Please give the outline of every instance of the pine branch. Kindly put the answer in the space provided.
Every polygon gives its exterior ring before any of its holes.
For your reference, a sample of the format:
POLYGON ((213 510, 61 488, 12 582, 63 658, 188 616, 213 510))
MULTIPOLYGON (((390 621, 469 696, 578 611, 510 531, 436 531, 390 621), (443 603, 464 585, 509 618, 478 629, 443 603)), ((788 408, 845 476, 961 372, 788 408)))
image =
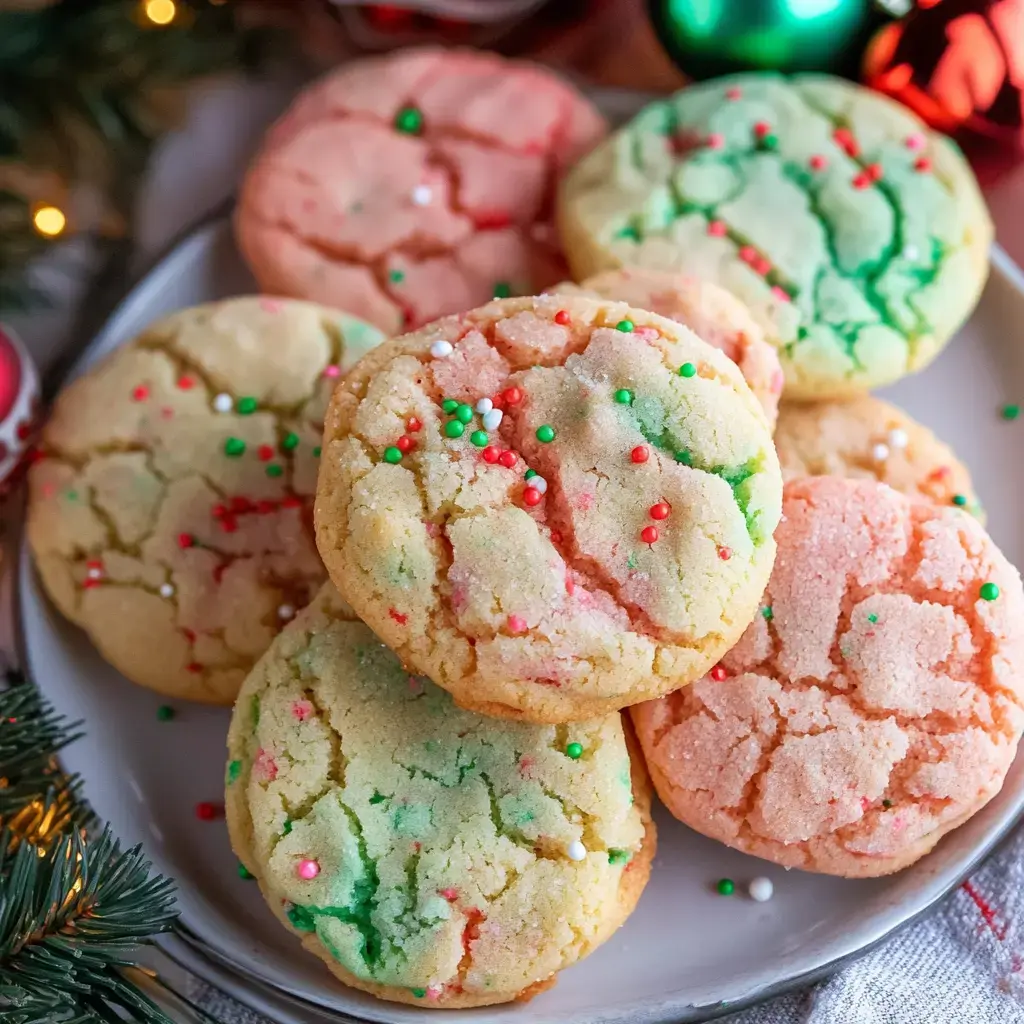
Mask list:
POLYGON ((8 830, 0 831, 0 1018, 9 1024, 95 1022, 106 1024, 171 1024, 159 1007, 124 976, 122 970, 135 965, 127 956, 133 947, 171 928, 177 915, 173 903, 173 883, 159 876, 152 878, 139 846, 123 853, 107 829, 94 843, 86 843, 78 830, 54 843, 42 857, 31 844, 14 842, 8 830))

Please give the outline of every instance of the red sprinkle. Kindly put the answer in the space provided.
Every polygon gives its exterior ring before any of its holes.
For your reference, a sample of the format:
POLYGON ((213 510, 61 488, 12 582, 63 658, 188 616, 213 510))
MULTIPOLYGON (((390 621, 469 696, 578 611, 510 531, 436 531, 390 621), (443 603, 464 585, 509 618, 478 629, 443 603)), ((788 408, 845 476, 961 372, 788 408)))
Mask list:
POLYGON ((851 182, 854 188, 859 189, 865 189, 870 185, 871 180, 867 173, 862 171, 855 176, 851 182))
POLYGON ((812 156, 809 161, 809 165, 812 170, 822 170, 827 167, 828 161, 825 156, 816 154, 812 156))
POLYGON ((506 450, 501 453, 499 457, 499 463, 506 468, 512 468, 516 465, 517 459, 516 453, 509 450, 506 450))
POLYGON ((408 620, 408 616, 399 612, 393 608, 389 608, 389 614, 391 618, 401 625, 405 625, 408 620))
POLYGON ((228 567, 228 563, 220 563, 213 568, 212 575, 215 583, 219 584, 222 582, 223 576, 228 567))
POLYGON ((658 541, 659 537, 659 532, 655 526, 647 526, 641 531, 640 536, 643 541, 648 544, 652 544, 658 541))
POLYGON ((728 674, 724 667, 720 665, 716 665, 709 672, 710 677, 715 681, 720 682, 725 680, 728 676, 728 674))
POLYGON ((407 453, 415 447, 415 440, 407 435, 402 435, 397 439, 396 446, 401 453, 407 453))
POLYGON ((202 672, 202 665, 197 662, 190 662, 186 667, 188 672, 195 674, 202 672))
POLYGON ((724 546, 718 546, 718 557, 724 561, 728 561, 732 556, 731 548, 724 546))
POLYGON ((542 495, 540 491, 535 488, 528 487, 524 489, 523 496, 524 505, 525 504, 530 507, 538 505, 542 499, 542 495))
POLYGON ((502 399, 509 405, 514 405, 519 403, 522 399, 522 391, 517 387, 513 386, 504 390, 501 395, 502 399))
POLYGON ((136 401, 143 401, 149 397, 149 390, 147 386, 143 385, 136 386, 132 393, 132 398, 136 401))
POLYGON ((782 288, 776 285, 771 288, 771 295, 777 300, 781 302, 791 302, 791 296, 782 288))
POLYGON ((707 229, 707 235, 715 237, 722 237, 726 235, 727 229, 725 223, 721 221, 716 220, 709 222, 707 229))
POLYGON ((738 87, 731 87, 725 91, 726 98, 733 101, 740 99, 742 95, 742 90, 738 87))
POLYGON ((753 270, 757 273, 763 276, 767 276, 771 270, 771 264, 769 260, 763 257, 758 257, 751 265, 753 270))
POLYGON ((506 227, 512 223, 512 218, 507 212, 501 211, 482 211, 474 215, 474 223, 479 230, 500 229, 506 227))
POLYGON ((177 388, 184 390, 190 390, 194 385, 194 381, 191 377, 183 376, 177 380, 177 388))
POLYGON ((848 156, 855 157, 859 155, 860 151, 859 145, 850 130, 846 128, 837 128, 833 134, 834 141, 846 152, 848 156))
POLYGON ((235 517, 229 514, 220 520, 221 530, 226 533, 232 533, 237 531, 237 521, 235 517))
POLYGON ((439 891, 439 894, 444 898, 450 902, 452 902, 458 899, 458 891, 453 888, 447 888, 439 891))
POLYGON ((915 170, 922 173, 930 171, 932 168, 931 160, 927 157, 921 157, 915 161, 914 166, 915 170))
POLYGON ((496 446, 489 445, 482 450, 482 458, 489 464, 495 464, 499 461, 500 451, 496 446))
POLYGON ((666 502, 658 502, 650 507, 649 512, 652 519, 659 520, 664 520, 669 516, 671 509, 670 505, 666 502))
POLYGON ((191 644, 195 642, 196 638, 196 634, 193 630, 186 628, 182 628, 181 633, 186 637, 187 641, 191 644))
POLYGON ((640 445, 633 448, 630 454, 632 462, 638 464, 647 463, 649 456, 649 451, 647 447, 643 445, 640 445))
POLYGON ((262 499, 256 503, 256 511, 260 514, 268 514, 274 512, 277 506, 275 502, 269 499, 262 499))
POLYGON ((559 309, 554 315, 554 322, 563 326, 567 325, 571 322, 571 318, 569 312, 563 309, 559 309))
POLYGON ((275 454, 274 448, 272 446, 264 444, 257 449, 257 453, 260 460, 265 462, 271 460, 275 454))
POLYGON ((711 149, 720 149, 724 146, 725 142, 724 136, 720 133, 712 133, 707 137, 706 142, 707 147, 711 149))
POLYGON ((182 533, 178 535, 177 541, 178 545, 181 549, 187 549, 192 547, 195 542, 193 536, 187 533, 182 533))
POLYGON ((508 627, 511 632, 516 634, 524 632, 527 628, 527 622, 520 616, 514 614, 509 616, 507 621, 508 627))
POLYGON ((754 124, 753 129, 754 135, 759 138, 763 138, 771 133, 771 126, 766 122, 761 121, 754 124))
POLYGON ((243 514, 251 510, 252 504, 249 499, 243 496, 237 496, 230 499, 230 507, 232 512, 243 514))
POLYGON ((552 530, 550 533, 550 538, 552 543, 557 544, 561 543, 563 538, 561 532, 558 530, 552 530))
POLYGON ((211 512, 214 518, 220 518, 227 514, 227 508, 221 503, 217 503, 212 508, 211 512))
POLYGON ((872 182, 876 182, 882 179, 883 173, 883 167, 878 163, 870 163, 865 169, 868 176, 872 182))
POLYGON ((407 419, 406 425, 408 432, 419 432, 422 428, 422 423, 416 416, 412 416, 407 419))
POLYGON ((744 246, 740 248, 738 255, 740 259, 745 263, 752 264, 758 257, 757 251, 752 246, 744 246))
POLYGON ((101 580, 97 578, 87 577, 82 584, 83 588, 88 589, 96 587, 100 585, 101 580))
POLYGON ((207 801, 196 803, 195 810, 195 815, 199 820, 208 821, 214 820, 223 814, 223 805, 207 801))
POLYGON ((303 504, 302 499, 294 495, 288 495, 280 503, 282 508, 291 508, 302 507, 303 504))

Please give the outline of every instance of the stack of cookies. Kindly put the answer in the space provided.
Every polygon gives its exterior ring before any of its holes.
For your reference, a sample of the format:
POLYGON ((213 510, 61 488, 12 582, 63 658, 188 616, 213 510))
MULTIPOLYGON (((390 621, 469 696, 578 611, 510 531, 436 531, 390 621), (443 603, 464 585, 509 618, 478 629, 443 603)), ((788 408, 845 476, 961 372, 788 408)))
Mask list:
POLYGON ((748 75, 707 83, 652 106, 612 136, 586 100, 545 70, 468 52, 414 51, 350 65, 307 92, 271 132, 240 193, 238 240, 268 298, 242 298, 185 311, 159 323, 68 388, 57 402, 32 474, 29 536, 43 582, 57 604, 128 678, 169 695, 235 706, 228 740, 227 817, 233 846, 277 917, 345 983, 387 999, 433 1007, 477 1006, 530 997, 608 937, 635 908, 652 863, 651 783, 676 819, 731 846, 784 865, 848 876, 880 875, 910 865, 999 791, 1024 726, 1024 592, 1018 575, 985 533, 966 469, 926 428, 865 392, 926 364, 969 314, 984 282, 991 229, 969 170, 952 147, 888 101, 839 80, 748 75))

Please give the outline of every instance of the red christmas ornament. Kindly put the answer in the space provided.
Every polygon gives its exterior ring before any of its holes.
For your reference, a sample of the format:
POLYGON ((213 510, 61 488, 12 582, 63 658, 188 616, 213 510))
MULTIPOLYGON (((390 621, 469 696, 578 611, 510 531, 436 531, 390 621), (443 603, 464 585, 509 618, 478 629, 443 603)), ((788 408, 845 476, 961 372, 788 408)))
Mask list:
POLYGON ((35 366, 21 342, 10 332, 0 325, 0 493, 6 493, 6 486, 20 477, 19 471, 28 462, 31 440, 34 435, 40 400, 39 378, 35 366))

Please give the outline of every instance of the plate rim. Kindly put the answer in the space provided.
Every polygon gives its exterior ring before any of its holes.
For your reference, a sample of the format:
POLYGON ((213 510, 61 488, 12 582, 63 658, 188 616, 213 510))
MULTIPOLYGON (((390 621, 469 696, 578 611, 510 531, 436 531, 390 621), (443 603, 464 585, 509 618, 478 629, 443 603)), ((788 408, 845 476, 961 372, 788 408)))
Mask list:
MULTIPOLYGON (((769 984, 762 984, 733 1001, 670 1008, 671 996, 643 1018, 644 1024, 698 1024, 750 1008, 794 990, 818 983, 865 956, 928 916, 988 859, 1000 850, 1024 819, 1024 798, 1015 812, 968 858, 965 868, 915 912, 890 926, 863 945, 826 960, 806 970, 792 970, 769 984)), ((47 400, 82 369, 92 353, 116 328, 138 293, 160 276, 199 235, 220 228, 230 219, 236 202, 232 196, 184 229, 129 281, 92 336, 77 339, 63 351, 43 379, 47 400)), ((187 969, 213 988, 224 991, 217 973, 225 971, 296 1006, 315 1012, 324 1020, 347 1024, 374 1024, 373 1020, 325 1005, 274 984, 215 948, 179 917, 172 932, 153 938, 152 943, 173 961, 174 944, 184 943, 194 956, 187 969)), ((24 670, 27 685, 31 685, 31 666, 24 622, 23 591, 26 572, 35 572, 25 541, 23 517, 17 514, 5 546, 13 554, 1 585, 10 602, 7 619, 12 627, 13 654, 16 664, 24 670)), ((1024 271, 997 242, 990 249, 990 276, 1000 276, 1024 300, 1024 271)), ((267 1011, 247 1003, 236 991, 228 995, 259 1014, 267 1011)), ((25 488, 18 488, 19 512, 24 506, 25 488)))

